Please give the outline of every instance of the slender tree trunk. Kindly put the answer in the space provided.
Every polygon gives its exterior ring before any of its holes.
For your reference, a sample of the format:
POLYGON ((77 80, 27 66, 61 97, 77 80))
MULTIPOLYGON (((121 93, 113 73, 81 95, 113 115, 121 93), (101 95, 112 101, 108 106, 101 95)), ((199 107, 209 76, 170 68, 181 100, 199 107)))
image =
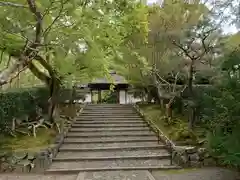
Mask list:
POLYGON ((145 93, 146 95, 147 93, 147 103, 151 103, 152 99, 152 96, 149 89, 145 87, 143 88, 145 93))
POLYGON ((48 118, 50 122, 50 123, 54 124, 55 122, 54 116, 57 116, 56 111, 57 113, 57 104, 58 104, 57 100, 59 92, 60 87, 60 83, 58 79, 53 75, 51 77, 50 85, 49 83, 50 94, 49 103, 48 118))
POLYGON ((160 104, 161 108, 165 108, 163 106, 162 96, 162 92, 158 81, 156 76, 158 76, 154 73, 153 77, 155 86, 157 90, 157 94, 160 104))
POLYGON ((193 97, 193 70, 194 60, 191 60, 191 61, 189 69, 188 86, 189 98, 189 100, 192 102, 188 105, 189 107, 189 128, 191 131, 194 127, 194 125, 196 117, 196 110, 193 97))
POLYGON ((172 117, 172 107, 175 99, 175 95, 174 97, 172 97, 166 105, 166 116, 171 119, 172 117))
POLYGON ((189 96, 192 97, 193 95, 193 69, 194 71, 193 66, 194 62, 192 59, 191 61, 188 74, 188 86, 189 96))
POLYGON ((189 128, 191 131, 194 127, 195 122, 196 118, 196 108, 192 107, 190 107, 189 110, 189 128))
POLYGON ((167 118, 172 119, 172 106, 171 105, 173 104, 168 104, 170 103, 166 104, 166 114, 167 118))

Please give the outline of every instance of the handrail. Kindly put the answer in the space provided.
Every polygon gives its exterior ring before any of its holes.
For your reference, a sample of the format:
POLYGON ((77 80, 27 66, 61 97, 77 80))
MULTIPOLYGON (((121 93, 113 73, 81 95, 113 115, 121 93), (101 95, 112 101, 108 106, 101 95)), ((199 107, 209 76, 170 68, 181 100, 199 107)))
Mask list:
POLYGON ((140 108, 135 104, 133 104, 133 106, 143 119, 154 132, 157 133, 158 140, 158 144, 162 139, 164 136, 166 146, 167 146, 170 151, 171 157, 171 166, 173 163, 173 150, 175 146, 176 148, 176 146, 166 135, 165 137, 163 132, 156 124, 151 118, 146 118, 144 114, 140 108))

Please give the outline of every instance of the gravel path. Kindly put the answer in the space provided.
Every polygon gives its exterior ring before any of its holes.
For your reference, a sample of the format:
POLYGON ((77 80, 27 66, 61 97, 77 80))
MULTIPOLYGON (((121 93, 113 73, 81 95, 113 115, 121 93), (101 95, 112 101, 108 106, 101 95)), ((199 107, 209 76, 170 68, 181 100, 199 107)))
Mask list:
POLYGON ((146 171, 124 171, 107 171, 103 172, 89 172, 84 174, 84 178, 80 179, 81 180, 150 180, 147 175, 146 171))
MULTIPOLYGON (((58 175, 52 176, 44 175, 22 174, 0 174, 0 180, 151 180, 145 171, 108 171, 103 172, 90 172, 84 173, 84 178, 77 179, 77 175, 58 175)), ((189 169, 169 171, 168 172, 160 171, 156 171, 152 172, 153 177, 157 180, 240 180, 236 178, 240 175, 236 172, 225 169, 217 168, 203 168, 201 169, 189 169)))
POLYGON ((25 174, 27 175, 23 174, 4 174, 0 175, 0 180, 76 180, 77 176, 78 175, 57 175, 53 176, 41 175, 25 174))
POLYGON ((152 174, 155 179, 156 180, 240 180, 236 178, 240 176, 239 175, 237 172, 231 171, 227 169, 217 168, 202 168, 200 169, 186 169, 173 171, 165 172, 156 171, 152 172, 152 174))

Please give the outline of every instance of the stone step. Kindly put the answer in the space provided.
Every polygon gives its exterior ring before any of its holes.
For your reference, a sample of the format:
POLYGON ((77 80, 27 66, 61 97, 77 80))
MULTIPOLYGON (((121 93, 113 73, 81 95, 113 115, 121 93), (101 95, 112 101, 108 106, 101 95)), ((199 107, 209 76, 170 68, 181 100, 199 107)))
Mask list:
POLYGON ((154 155, 145 155, 139 156, 135 155, 127 156, 107 156, 99 157, 97 156, 85 157, 78 155, 79 156, 74 156, 74 152, 73 154, 67 157, 58 157, 53 159, 54 162, 64 162, 81 161, 97 161, 114 160, 142 160, 159 159, 169 159, 171 157, 170 154, 154 155))
POLYGON ((130 104, 126 105, 121 104, 123 105, 119 104, 90 104, 85 107, 87 108, 132 108, 132 105, 128 105, 130 104))
POLYGON ((103 119, 101 118, 110 119, 117 119, 121 118, 126 120, 129 119, 140 118, 140 116, 136 115, 124 115, 126 114, 117 115, 111 114, 113 115, 103 115, 105 114, 101 115, 94 115, 88 114, 90 115, 83 114, 79 114, 81 115, 77 117, 81 117, 82 120, 82 118, 95 119, 103 119))
POLYGON ((115 127, 117 128, 112 128, 108 127, 110 128, 72 128, 68 131, 71 132, 107 132, 116 131, 114 132, 119 131, 117 132, 122 131, 152 131, 147 127, 140 127, 142 128, 136 127, 129 127, 123 128, 115 127))
POLYGON ((139 117, 139 115, 135 113, 128 114, 124 113, 118 114, 104 113, 97 113, 95 114, 90 112, 88 113, 80 113, 82 114, 79 116, 83 117, 87 116, 88 117, 99 117, 97 116, 103 117, 107 116, 108 117, 139 117))
POLYGON ((107 112, 116 112, 114 111, 119 112, 117 111, 126 112, 135 112, 136 114, 136 110, 133 108, 89 108, 91 109, 87 108, 84 108, 84 111, 100 112, 104 111, 107 112))
POLYGON ((106 117, 105 116, 111 117, 115 116, 113 117, 120 117, 118 116, 123 117, 139 117, 139 115, 135 113, 131 113, 119 112, 120 113, 112 112, 111 113, 105 112, 99 113, 87 112, 83 112, 82 111, 81 116, 102 116, 106 117))
POLYGON ((132 131, 127 132, 123 132, 119 131, 121 132, 85 132, 81 133, 80 131, 80 133, 74 132, 69 132, 67 135, 67 137, 85 137, 83 136, 88 137, 98 137, 102 136, 100 137, 107 136, 105 137, 110 136, 108 137, 117 136, 141 136, 139 137, 144 136, 155 136, 155 133, 153 132, 146 131, 140 132, 136 131, 130 132, 132 131))
POLYGON ((140 159, 136 160, 111 160, 91 161, 82 161, 62 162, 53 162, 49 169, 46 171, 49 173, 76 173, 82 171, 95 171, 116 170, 139 170, 144 169, 148 170, 155 169, 165 169, 163 170, 170 169, 176 169, 180 168, 178 166, 170 165, 170 160, 166 159, 155 159, 143 160, 140 159))
POLYGON ((100 112, 100 113, 104 111, 105 112, 132 112, 136 113, 136 110, 131 108, 130 110, 130 108, 124 109, 110 109, 112 108, 108 109, 110 108, 105 108, 91 109, 84 108, 84 111, 82 112, 100 112))
POLYGON ((135 109, 131 108, 84 108, 84 111, 88 111, 88 112, 92 111, 97 112, 103 112, 101 111, 108 112, 112 112, 110 111, 116 112, 114 111, 128 112, 128 111, 131 112, 135 112, 136 113, 135 109))
POLYGON ((84 111, 86 112, 82 112, 81 115, 82 116, 123 116, 121 115, 128 116, 140 116, 134 112, 106 112, 104 111, 100 112, 96 112, 88 111, 90 112, 84 111))
POLYGON ((76 117, 77 122, 78 121, 85 120, 93 120, 98 121, 98 120, 113 121, 111 120, 116 121, 116 120, 119 121, 125 121, 136 120, 140 121, 139 120, 143 121, 144 120, 140 117, 133 117, 135 118, 129 117, 131 118, 127 117, 129 118, 119 117, 121 118, 117 117, 104 117, 98 116, 100 117, 93 117, 95 118, 91 117, 84 117, 78 116, 80 117, 76 117))
POLYGON ((59 151, 64 151, 71 152, 78 151, 76 152, 89 151, 105 151, 124 150, 128 150, 153 149, 164 149, 167 147, 162 144, 158 144, 157 142, 151 142, 145 141, 147 142, 121 142, 115 143, 117 142, 111 143, 94 143, 96 144, 91 143, 71 144, 64 144, 60 147, 59 151))
POLYGON ((116 171, 137 171, 146 170, 150 171, 155 170, 163 170, 161 171, 172 170, 181 169, 181 167, 176 165, 160 165, 158 164, 157 166, 151 165, 153 166, 135 166, 137 167, 131 166, 124 166, 120 167, 116 166, 110 167, 98 167, 82 168, 78 168, 70 166, 69 167, 71 168, 64 168, 66 167, 60 168, 55 166, 51 166, 51 168, 44 172, 47 174, 75 174, 81 172, 97 172, 116 171))
POLYGON ((112 107, 116 106, 120 106, 122 107, 126 106, 124 107, 129 106, 133 106, 130 104, 123 104, 109 103, 100 103, 96 104, 90 104, 86 105, 89 107, 96 106, 102 106, 100 107, 109 106, 114 106, 112 107))
POLYGON ((134 110, 132 106, 87 106, 83 109, 92 110, 94 110, 105 109, 103 110, 107 109, 120 110, 134 110))
POLYGON ((93 172, 95 171, 89 172, 80 172, 79 175, 79 179, 76 180, 156 180, 154 179, 149 178, 149 175, 148 171, 144 170, 139 170, 135 171, 131 170, 131 171, 102 171, 93 172))
POLYGON ((154 159, 152 158, 165 159, 170 158, 170 155, 168 151, 164 149, 152 149, 148 150, 142 149, 126 150, 118 149, 120 150, 110 151, 94 151, 86 152, 88 151, 82 152, 59 152, 56 158, 54 158, 54 161, 64 161, 83 160, 103 160, 112 159, 110 160, 117 159, 154 159))
POLYGON ((148 127, 147 124, 132 124, 128 123, 130 124, 72 124, 72 128, 101 128, 116 127, 122 128, 131 127, 148 127))
POLYGON ((145 124, 145 121, 141 120, 128 120, 130 121, 124 120, 120 121, 114 120, 77 120, 73 123, 76 124, 127 124, 125 123, 130 124, 145 124))
POLYGON ((156 142, 158 140, 157 137, 153 136, 154 137, 142 137, 140 138, 136 136, 137 137, 131 136, 133 137, 94 137, 76 138, 70 138, 68 137, 64 139, 64 144, 69 143, 102 143, 109 142, 107 143, 122 142, 146 142, 144 141, 152 142, 156 142))
POLYGON ((122 110, 123 109, 115 110, 110 110, 112 109, 108 110, 104 109, 105 110, 100 109, 102 110, 97 110, 91 109, 93 110, 88 110, 84 109, 83 112, 84 113, 94 113, 94 114, 98 113, 102 114, 100 113, 111 113, 109 114, 114 113, 129 113, 136 114, 136 111, 130 109, 122 110))

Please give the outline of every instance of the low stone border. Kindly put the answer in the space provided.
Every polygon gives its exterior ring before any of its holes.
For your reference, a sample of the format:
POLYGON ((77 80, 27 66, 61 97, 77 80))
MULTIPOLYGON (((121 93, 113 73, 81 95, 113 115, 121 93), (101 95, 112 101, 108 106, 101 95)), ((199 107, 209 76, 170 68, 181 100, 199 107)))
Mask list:
MULTIPOLYGON (((75 120, 76 119, 74 119, 71 124, 67 125, 63 132, 57 135, 54 144, 51 144, 48 148, 44 149, 37 153, 31 155, 27 153, 23 152, 21 154, 22 157, 18 158, 15 157, 14 153, 10 154, 2 155, 0 158, 0 172, 6 172, 23 173, 30 172, 37 173, 41 173, 45 171, 51 164, 54 157, 56 157, 60 147, 63 143, 66 136, 68 132, 71 127, 71 125, 75 120), (3 161, 4 160, 11 159, 10 161, 15 161, 17 162, 11 163, 11 162, 8 164, 3 161)), ((77 112, 77 116, 79 116, 83 110, 86 105, 85 103, 84 106, 77 112)))
POLYGON ((204 165, 204 159, 206 151, 204 148, 199 148, 191 146, 178 146, 165 135, 162 131, 151 119, 146 117, 144 114, 144 113, 139 107, 137 104, 133 104, 134 109, 137 111, 137 112, 144 120, 148 125, 157 135, 159 139, 159 141, 163 142, 167 147, 167 148, 171 153, 171 163, 172 165, 173 161, 177 163, 179 165, 183 167, 198 167, 204 165))

